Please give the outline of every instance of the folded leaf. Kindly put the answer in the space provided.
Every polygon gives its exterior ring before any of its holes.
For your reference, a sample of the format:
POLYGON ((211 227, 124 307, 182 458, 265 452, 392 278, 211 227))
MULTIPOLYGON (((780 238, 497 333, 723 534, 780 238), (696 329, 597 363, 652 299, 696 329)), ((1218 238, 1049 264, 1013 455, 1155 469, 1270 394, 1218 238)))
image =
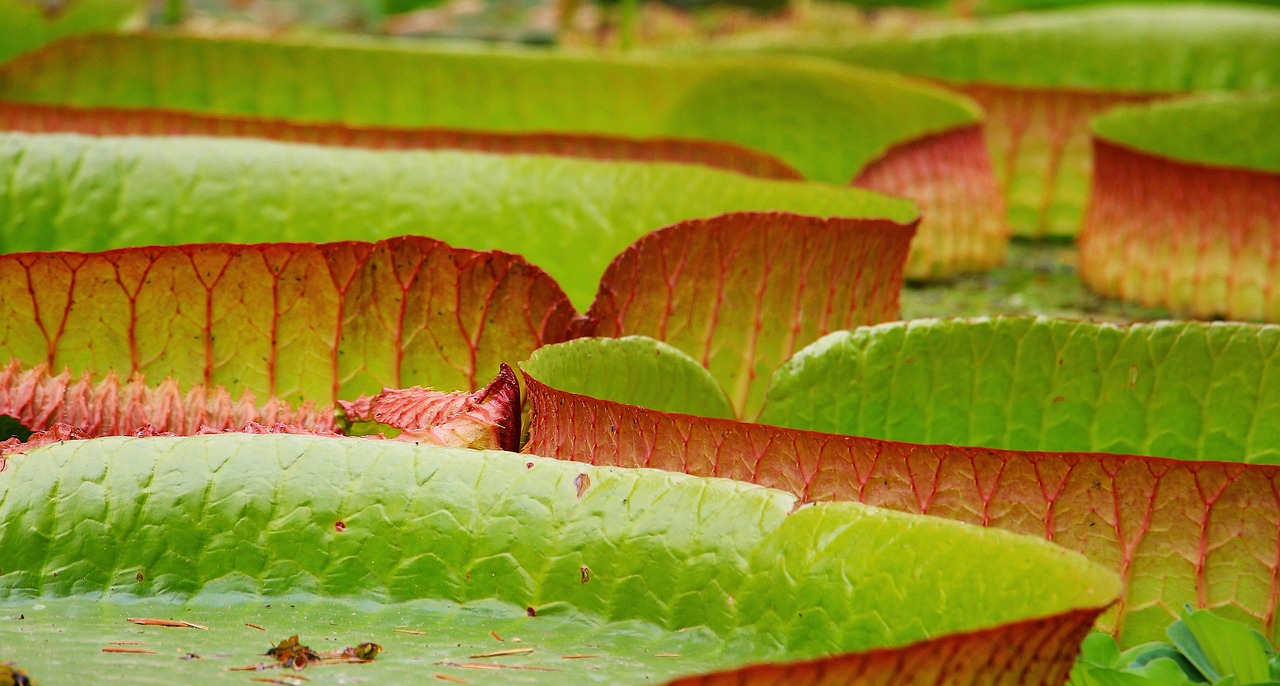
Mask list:
MULTIPOLYGON (((596 464, 653 468, 743 480, 786 490, 806 501, 851 500, 1044 537, 1086 555, 1123 575, 1127 589, 1119 607, 1102 623, 1127 646, 1158 638, 1183 604, 1214 608, 1276 636, 1277 577, 1272 560, 1277 559, 1276 522, 1280 520, 1280 467, 1200 462, 1081 452, 1029 452, 948 445, 924 445, 754 424, 665 412, 584 395, 592 386, 562 371, 571 369, 570 349, 548 345, 523 364, 532 410, 528 452, 596 464)), ((938 403, 973 403, 976 424, 985 406, 960 388, 923 384, 913 376, 893 380, 860 373, 850 365, 826 364, 816 354, 806 367, 809 403, 804 405, 798 384, 788 419, 816 424, 838 422, 849 410, 835 391, 873 395, 863 408, 887 407, 905 419, 922 414, 948 425, 945 415, 930 407, 908 406, 902 394, 917 393, 938 403), (845 385, 850 378, 868 383, 866 391, 848 391, 845 385)), ((930 366, 915 343, 883 335, 883 357, 869 359, 865 369, 880 373, 892 360, 889 355, 906 344, 911 365, 930 366)), ((935 366, 937 380, 965 376, 965 366, 955 360, 935 366)), ((1054 364, 1037 364, 1028 344, 1018 367, 1029 375, 1054 364)), ((1010 374, 995 353, 980 368, 991 368, 993 383, 1010 374)), ((958 322, 951 338, 961 350, 983 349, 960 331, 958 322)), ((1150 402, 1184 422, 1190 421, 1157 395, 1150 402)), ((1242 385, 1228 391, 1224 383, 1214 399, 1250 394, 1242 385)), ((1194 364, 1183 356, 1169 373, 1188 374, 1194 364)), ((1237 370, 1223 369, 1224 378, 1258 380, 1237 370)), ((673 397, 666 402, 678 412, 696 411, 673 397)), ((765 416, 781 418, 770 394, 765 416)), ((830 360, 848 363, 840 348, 831 348, 830 360)), ((863 331, 885 334, 902 325, 888 325, 863 331)), ((591 341, 575 341, 578 356, 587 351, 591 341)), ((1079 350, 1073 365, 1097 351, 1079 350)), ((1194 337, 1186 333, 1173 339, 1186 344, 1194 337)), ((694 360, 685 360, 685 369, 697 370, 694 360)), ((1156 339, 1172 334, 1166 327, 1156 339)), ((1122 414, 1114 421, 1133 421, 1122 414)))
POLYGON ((71 0, 56 5, 61 8, 55 12, 43 11, 40 3, 23 0, 0 0, 0 63, 62 37, 91 32, 117 29, 142 11, 143 4, 137 0, 71 0))
POLYGON ((1196 90, 1264 89, 1280 86, 1280 10, 1257 7, 1188 5, 1168 7, 1110 7, 1021 15, 927 30, 906 38, 886 38, 838 48, 804 48, 809 52, 939 80, 977 99, 988 113, 987 137, 998 178, 1006 190, 1010 222, 1015 233, 1031 235, 1075 235, 1086 203, 1090 165, 1088 117, 1112 105, 1196 90), (1125 55, 1122 65, 1115 61, 1115 55, 1125 55))
POLYGON ((21 129, 103 132, 122 126, 134 131, 250 133, 303 141, 377 146, 393 142, 516 152, 544 152, 624 159, 649 158, 699 162, 773 176, 799 174, 812 179, 860 185, 918 200, 927 216, 907 272, 912 279, 944 278, 1001 264, 1006 240, 1002 208, 978 126, 979 111, 971 101, 926 84, 889 75, 806 60, 749 57, 680 59, 596 59, 529 52, 461 52, 355 43, 212 41, 178 37, 128 36, 68 41, 0 73, 0 100, 94 107, 93 111, 58 108, 9 117, 21 129), (609 89, 582 89, 582 83, 609 83, 609 89))
POLYGON ((1280 93, 1256 95, 1212 95, 1147 106, 1118 109, 1095 120, 1095 193, 1080 238, 1080 273, 1086 285, 1105 295, 1162 307, 1196 317, 1280 321, 1280 300, 1273 295, 1273 285, 1280 274, 1276 242, 1280 227, 1280 145, 1272 131, 1280 117, 1280 93))
MULTIPOLYGON (((150 391, 173 402, 201 385, 200 397, 186 400, 195 427, 248 390, 262 403, 283 402, 332 409, 336 400, 417 384, 448 390, 479 388, 506 361, 520 360, 541 345, 566 339, 576 314, 561 290, 545 273, 514 255, 455 249, 432 239, 409 237, 371 243, 223 245, 213 244, 129 249, 99 253, 26 253, 0 256, 0 359, 15 359, 47 369, 91 373, 95 381, 78 381, 69 402, 111 373, 128 380, 141 373, 155 384, 172 377, 177 384, 150 391)), ((56 397, 31 409, 46 417, 54 417, 56 397)), ((255 400, 239 401, 237 412, 252 410, 255 400)), ((148 393, 142 380, 132 384, 130 393, 148 393)), ((20 405, 26 395, 20 388, 9 392, 20 405)), ((112 391, 106 402, 116 402, 119 391, 112 391)))
POLYGON ((720 219, 686 223, 644 236, 620 255, 605 272, 597 298, 588 314, 591 324, 583 333, 599 336, 644 335, 661 340, 695 357, 726 390, 736 416, 753 418, 758 412, 768 378, 794 351, 830 331, 897 318, 902 271, 911 231, 888 220, 865 220, 856 224, 846 220, 761 215, 736 221, 720 219))
MULTIPOLYGON (((637 682, 762 661, 832 657, 1040 617, 1053 629, 1024 633, 1035 642, 1009 645, 1072 658, 1068 644, 1118 590, 1114 576, 1072 553, 1034 539, 844 503, 799 508, 791 495, 739 483, 641 471, 596 468, 531 457, 349 439, 231 434, 190 438, 102 439, 53 445, 13 458, 0 480, 0 547, 7 551, 0 592, 11 606, 38 598, 59 613, 36 616, 40 634, 6 621, 0 628, 5 655, 17 648, 30 672, 68 678, 86 668, 68 655, 93 654, 114 635, 103 621, 157 614, 206 621, 213 650, 274 642, 254 630, 227 631, 262 614, 291 634, 333 633, 332 617, 376 643, 395 638, 392 627, 437 626, 452 653, 464 638, 448 636, 449 624, 479 634, 485 615, 517 630, 533 653, 545 651, 540 636, 547 636, 559 672, 529 674, 557 684, 587 665, 563 661, 558 628, 607 646, 621 659, 601 661, 610 682, 637 682), (661 660, 635 645, 636 632, 650 645, 688 646, 695 664, 661 660), (280 615, 263 606, 296 605, 298 611, 280 615), (96 620, 74 621, 90 601, 96 620)), ((421 657, 444 651, 418 648, 402 635, 397 646, 359 673, 401 683, 422 670, 421 657)), ((171 677, 172 660, 128 662, 131 684, 171 677)), ((194 661, 185 668, 199 680, 243 680, 222 661, 194 661)), ((189 647, 207 639, 197 636, 182 639, 189 647)))
POLYGON ((466 149, 486 152, 544 154, 611 160, 639 160, 696 163, 767 178, 798 179, 800 174, 777 158, 736 144, 685 138, 638 138, 570 133, 516 133, 479 131, 464 129, 370 127, 245 116, 199 114, 159 109, 84 108, 0 102, 0 130, 46 133, 67 132, 97 135, 190 135, 267 138, 280 141, 380 149, 466 149))
POLYGON ((0 248, 6 250, 96 250, 133 245, 203 242, 308 241, 379 238, 420 232, 462 247, 513 251, 548 271, 584 311, 610 260, 641 235, 684 220, 736 212, 776 210, 810 215, 913 220, 916 213, 910 203, 861 190, 744 178, 737 174, 683 165, 605 163, 549 157, 496 156, 457 152, 377 152, 249 141, 190 138, 93 138, 71 135, 0 134, 0 175, 13 180, 0 191, 0 248))

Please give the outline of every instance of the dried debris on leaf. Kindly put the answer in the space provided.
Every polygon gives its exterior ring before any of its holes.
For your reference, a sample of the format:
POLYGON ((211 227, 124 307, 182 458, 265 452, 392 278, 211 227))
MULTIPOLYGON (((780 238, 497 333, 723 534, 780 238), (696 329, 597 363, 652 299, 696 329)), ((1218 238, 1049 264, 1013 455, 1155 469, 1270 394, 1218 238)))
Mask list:
POLYGON ((128 618, 127 621, 136 625, 175 628, 189 628, 209 631, 209 627, 180 620, 145 618, 128 618))
POLYGON ((340 651, 320 653, 300 643, 298 635, 294 635, 282 640, 268 650, 264 655, 277 659, 276 664, 264 664, 233 668, 228 668, 232 671, 255 671, 276 667, 292 668, 296 670, 301 670, 312 664, 358 664, 370 662, 384 651, 381 645, 371 642, 364 642, 352 647, 347 647, 340 651))

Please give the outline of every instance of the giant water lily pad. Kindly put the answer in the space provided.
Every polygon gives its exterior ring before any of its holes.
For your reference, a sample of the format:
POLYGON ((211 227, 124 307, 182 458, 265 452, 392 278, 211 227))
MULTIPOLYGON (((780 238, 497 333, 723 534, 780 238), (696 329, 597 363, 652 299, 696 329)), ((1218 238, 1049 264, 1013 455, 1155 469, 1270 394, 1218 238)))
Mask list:
POLYGON ((684 165, 607 163, 551 157, 497 156, 460 152, 378 152, 238 140, 11 134, 0 135, 0 172, 12 180, 0 195, 0 249, 10 252, 24 250, 98 250, 137 245, 218 242, 365 240, 422 233, 459 247, 510 250, 550 272, 581 310, 589 303, 610 260, 643 234, 681 221, 743 211, 781 211, 820 216, 873 217, 909 222, 916 212, 909 202, 857 189, 746 178, 732 173, 684 165))
POLYGON ((1193 91, 1270 89, 1280 84, 1280 10, 1260 7, 1191 4, 1165 7, 1151 6, 1099 7, 1020 15, 930 27, 914 35, 871 40, 840 47, 805 47, 805 51, 937 80, 977 99, 988 113, 986 131, 995 170, 1008 200, 1011 229, 1018 234, 1072 236, 1078 232, 1087 200, 1091 168, 1090 117, 1115 105, 1145 101, 1193 91))
POLYGON ((1239 320, 1280 321, 1280 300, 1273 294, 1278 272, 1276 238, 1280 231, 1280 206, 1274 201, 1280 191, 1280 143, 1274 135, 1275 122, 1280 120, 1280 92, 1215 94, 1138 107, 1119 108, 1098 118, 1094 123, 1096 156, 1094 194, 1081 236, 1080 269, 1083 282, 1100 293, 1201 318, 1224 317, 1239 320))
POLYGON ((1022 620, 1100 610, 1115 596, 1116 579, 1082 557, 1033 539, 847 503, 799 508, 791 495, 736 482, 643 471, 597 468, 534 457, 352 439, 226 434, 186 438, 114 438, 67 442, 10 457, 0 477, 0 546, 7 552, 0 587, 8 609, 32 616, 0 624, 0 655, 54 680, 93 672, 138 683, 167 683, 176 675, 239 684, 245 675, 224 668, 255 663, 271 640, 245 623, 329 645, 376 640, 389 650, 371 664, 307 668, 307 678, 323 683, 347 675, 402 681, 433 671, 461 674, 446 663, 506 658, 506 666, 555 667, 558 672, 474 670, 466 678, 506 683, 514 675, 553 684, 567 678, 635 682, 751 662, 828 656, 885 647, 1022 620), (154 615, 208 627, 208 635, 159 633, 130 626, 126 619, 154 615), (156 655, 102 654, 101 649, 119 641, 142 640, 156 655), (565 661, 566 654, 601 654, 599 661, 565 661), (496 645, 488 631, 523 641, 496 645), (187 651, 212 659, 177 661, 187 651), (501 656, 473 657, 502 649, 518 651, 501 656))

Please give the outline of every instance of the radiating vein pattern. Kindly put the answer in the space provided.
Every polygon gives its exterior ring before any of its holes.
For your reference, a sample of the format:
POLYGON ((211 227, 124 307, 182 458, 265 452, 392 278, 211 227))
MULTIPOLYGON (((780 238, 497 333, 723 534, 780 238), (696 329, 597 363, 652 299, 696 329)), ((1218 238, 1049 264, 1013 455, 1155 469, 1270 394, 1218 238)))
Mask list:
POLYGON ((125 380, 138 373, 157 383, 172 376, 186 393, 193 385, 220 386, 235 397, 248 390, 260 397, 331 408, 337 398, 418 384, 446 390, 473 389, 493 376, 502 361, 516 362, 544 343, 563 340, 576 314, 561 290, 544 272, 509 254, 454 249, 432 239, 409 237, 373 243, 209 245, 123 249, 101 253, 22 253, 0 256, 0 356, 57 371, 114 373, 125 380))
POLYGON ((904 263, 915 226, 880 220, 828 219, 760 214, 748 217, 725 217, 683 224, 647 235, 619 256, 606 271, 599 294, 589 313, 593 336, 645 335, 671 344, 700 362, 722 384, 739 416, 755 417, 769 377, 792 353, 830 331, 896 319, 904 263))
POLYGON ((912 243, 905 271, 906 278, 914 280, 952 277, 960 274, 993 268, 1003 263, 1008 237, 1003 198, 993 176, 992 165, 984 144, 982 127, 975 125, 901 144, 863 170, 855 181, 855 185, 914 200, 921 209, 922 218, 912 243))

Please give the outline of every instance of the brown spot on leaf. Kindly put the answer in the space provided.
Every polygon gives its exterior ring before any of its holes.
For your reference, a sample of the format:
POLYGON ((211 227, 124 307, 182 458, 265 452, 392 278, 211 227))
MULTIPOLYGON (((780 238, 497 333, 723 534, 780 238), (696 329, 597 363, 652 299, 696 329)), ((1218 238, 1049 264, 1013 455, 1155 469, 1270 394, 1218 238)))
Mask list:
POLYGON ((139 572, 135 575, 136 581, 140 583, 145 581, 145 577, 143 573, 139 572))
POLYGON ((528 617, 536 617, 537 615, 535 608, 530 606, 526 608, 526 613, 528 617))
POLYGON ((590 581, 590 571, 589 567, 585 566, 580 566, 580 583, 584 585, 590 581))
POLYGON ((577 476, 574 480, 574 484, 576 488, 576 497, 581 498, 586 490, 590 487, 591 483, 589 476, 584 473, 577 476))
POLYGON ((334 523, 334 528, 337 533, 341 533, 345 531, 347 527, 343 520, 339 520, 334 523))

